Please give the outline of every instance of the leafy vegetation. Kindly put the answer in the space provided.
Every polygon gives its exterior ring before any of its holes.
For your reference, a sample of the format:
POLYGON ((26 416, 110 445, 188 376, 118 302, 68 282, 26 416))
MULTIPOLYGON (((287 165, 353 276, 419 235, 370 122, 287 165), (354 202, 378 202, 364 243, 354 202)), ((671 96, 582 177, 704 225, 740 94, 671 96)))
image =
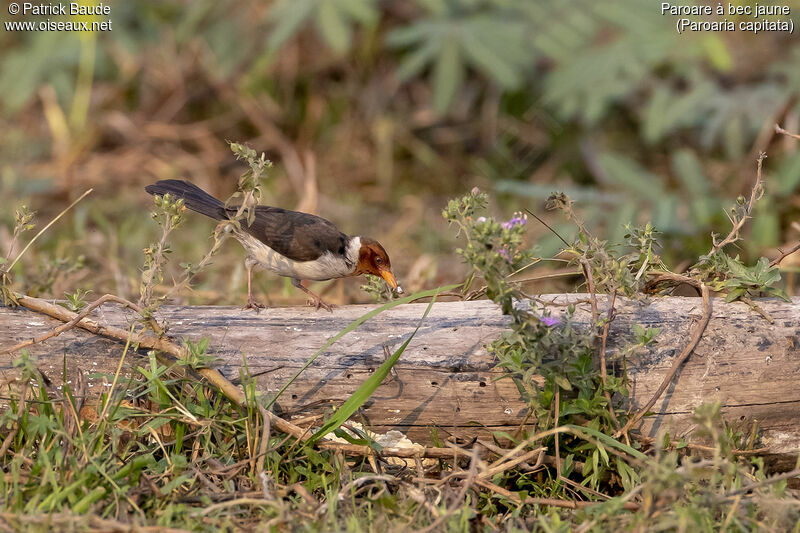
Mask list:
MULTIPOLYGON (((403 351, 396 352, 341 410, 322 422, 315 448, 268 425, 270 399, 257 396, 253 381, 243 375, 244 399, 232 402, 203 376, 215 359, 202 339, 187 340, 178 355, 138 349, 131 336, 119 356, 136 360, 137 380, 105 376, 111 386, 98 405, 87 403, 85 383, 47 383, 31 357, 20 351, 0 418, 0 530, 104 530, 136 524, 203 530, 263 527, 270 530, 348 531, 421 529, 451 531, 798 530, 797 494, 757 456, 758 434, 727 427, 716 404, 697 409, 695 423, 708 444, 702 448, 667 435, 662 442, 641 441, 623 429, 637 414, 625 410, 625 360, 659 338, 657 328, 633 326, 628 346, 611 355, 600 349, 611 317, 596 309, 589 329, 540 303, 520 304, 526 296, 577 289, 633 297, 707 288, 760 309, 755 297, 796 295, 791 261, 778 264, 776 246, 796 241, 800 160, 794 136, 774 136, 775 122, 795 131, 800 115, 800 54, 790 35, 677 34, 656 5, 636 0, 409 0, 296 0, 268 3, 146 1, 112 4, 114 31, 77 36, 50 32, 0 33, 0 191, 7 204, 32 207, 0 210, 0 291, 4 305, 16 305, 19 293, 59 299, 72 314, 91 311, 93 294, 111 293, 138 310, 141 327, 157 336, 164 327, 153 319, 161 301, 241 304, 245 284, 240 249, 222 247, 225 235, 205 221, 187 223, 179 202, 161 197, 153 214, 158 226, 144 224, 148 204, 141 186, 159 179, 186 178, 224 198, 237 183, 235 204, 244 206, 235 223, 246 223, 255 201, 319 212, 348 232, 390 238, 393 261, 411 295, 397 300, 379 278, 367 280, 366 292, 389 307, 456 288, 429 289, 466 278, 461 297, 489 297, 511 316, 511 327, 490 348, 530 406, 532 429, 525 435, 498 434, 487 456, 436 457, 433 465, 377 461, 319 446, 327 430, 373 452, 381 448, 371 434, 344 423, 347 413, 363 404, 403 351), (763 176, 753 185, 752 162, 762 150, 771 154, 763 176), (225 145, 225 139, 243 139, 278 162, 264 182, 270 159, 244 144, 225 145), (439 217, 442 200, 477 185, 481 188, 449 202, 439 217), (448 222, 458 230, 459 250, 445 233, 448 222), (40 224, 71 206, 59 223, 40 224), (707 234, 729 222, 729 235, 707 234), (534 271, 540 280, 516 281, 534 271), (241 177, 236 158, 250 169, 241 177)), ((288 284, 267 276, 253 279, 274 305, 296 302, 288 284)), ((365 300, 354 282, 330 285, 339 303, 365 300)), ((373 314, 361 317, 319 349, 354 330, 373 314)))
MULTIPOLYGON (((662 233, 662 256, 674 264, 700 256, 708 246, 700 236, 724 222, 723 207, 749 188, 747 166, 757 152, 770 148, 769 191, 739 255, 749 264, 775 247, 792 241, 800 163, 791 141, 779 142, 772 136, 772 124, 797 121, 799 55, 784 35, 678 34, 656 6, 634 0, 586 1, 469 0, 386 2, 367 0, 308 0, 244 6, 202 0, 190 3, 146 1, 113 9, 114 31, 80 38, 37 32, 5 32, 0 37, 0 87, 5 95, 0 110, 7 127, 0 132, 4 197, 53 213, 64 205, 39 200, 41 194, 70 199, 81 186, 97 186, 96 194, 78 209, 74 222, 46 235, 24 276, 27 285, 58 296, 74 287, 49 285, 38 267, 75 254, 74 242, 95 238, 98 249, 114 248, 120 261, 110 262, 90 252, 72 277, 88 279, 84 288, 131 297, 139 275, 134 252, 149 245, 152 231, 138 223, 145 199, 140 186, 162 178, 184 177, 222 195, 231 192, 234 166, 223 139, 253 139, 278 162, 275 179, 263 191, 267 203, 323 209, 353 223, 348 232, 371 226, 384 235, 397 229, 396 256, 423 259, 418 266, 407 260, 401 270, 420 271, 417 287, 445 283, 437 274, 460 266, 447 255, 446 242, 424 228, 444 229, 434 216, 443 196, 460 194, 465 180, 499 194, 498 203, 514 210, 513 199, 523 197, 537 214, 552 190, 562 190, 578 203, 581 216, 599 237, 620 243, 627 223, 637 227, 651 221, 662 233), (410 209, 420 221, 403 230, 396 222, 410 209)), ((234 275, 223 278, 214 270, 199 280, 205 295, 221 302, 234 302, 242 292, 240 257, 233 252, 218 257, 234 275)), ((544 256, 554 253, 562 243, 538 226, 533 232, 544 256)), ((286 300, 291 291, 279 281, 256 280, 275 301, 286 300)), ((540 282, 550 291, 567 289, 567 282, 540 282)), ((560 222, 556 231, 571 238, 576 229, 560 222)), ((192 241, 204 240, 209 228, 200 223, 192 241)), ((175 243, 177 254, 190 256, 191 245, 175 243)), ((12 224, 12 211, 0 213, 4 224, 12 224)), ((349 301, 357 294, 355 285, 344 292, 349 301)))
MULTIPOLYGON (((762 458, 755 453, 757 431, 744 434, 726 426, 718 403, 701 406, 694 415, 698 436, 707 438, 708 446, 689 445, 685 440, 652 442, 628 434, 633 414, 624 407, 628 391, 625 374, 608 374, 607 369, 658 338, 658 329, 633 326, 630 345, 606 359, 604 339, 612 313, 602 319, 595 310, 593 328, 573 323, 573 306, 554 317, 551 307, 528 298, 513 277, 543 260, 523 243, 530 219, 520 211, 504 222, 482 214, 489 197, 477 189, 448 203, 442 213, 466 243, 456 251, 473 271, 461 290, 465 297, 476 284, 512 318, 509 331, 489 347, 528 404, 533 425, 518 435, 494 433, 496 461, 486 464, 474 450, 458 459, 445 447, 437 465, 426 467, 443 481, 419 474, 405 462, 378 465, 366 454, 346 455, 346 448, 315 449, 331 431, 355 448, 381 454, 387 451, 371 434, 346 422, 380 385, 414 337, 413 333, 313 434, 273 432, 274 415, 266 413, 286 387, 273 396, 261 396, 250 376, 242 375, 244 397, 230 400, 195 376, 214 362, 206 340, 185 340, 185 350, 176 360, 154 349, 136 363, 138 379, 120 380, 120 374, 104 376, 110 386, 97 403, 89 402, 85 380, 53 387, 24 348, 14 363, 18 387, 9 387, 9 407, 0 414, 0 427, 6 430, 0 449, 5 474, 0 480, 1 516, 12 528, 36 530, 43 525, 90 530, 122 526, 127 522, 205 530, 260 527, 302 531, 440 528, 457 531, 504 528, 510 531, 590 531, 658 529, 791 529, 800 521, 800 511, 785 481, 799 473, 769 477, 762 458)), ((626 242, 618 246, 594 237, 575 212, 570 198, 557 192, 548 205, 563 212, 579 227, 578 237, 563 250, 582 270, 594 300, 596 290, 634 297, 667 287, 649 281, 669 271, 658 255, 657 231, 650 225, 627 228, 626 242)), ((772 292, 780 276, 763 257, 751 270, 725 252, 725 246, 735 242, 751 209, 733 209, 732 230, 698 264, 697 277, 679 280, 726 279, 719 287, 733 298, 772 292)), ((182 202, 156 196, 153 218, 163 229, 161 241, 145 250, 140 307, 142 325, 159 335, 163 326, 152 319, 161 301, 150 297, 166 264, 169 236, 182 220, 182 202)), ((246 223, 248 199, 259 188, 267 159, 233 143, 250 167, 240 182, 240 217, 228 223, 246 223)), ((303 372, 323 350, 383 310, 423 297, 432 297, 422 322, 439 294, 456 286, 409 295, 368 312, 326 342, 297 373, 303 372)), ((79 290, 67 298, 66 308, 90 310, 79 290)), ((141 342, 132 326, 119 363, 141 342)), ((31 224, 29 217, 19 217, 16 235, 31 224)), ((375 295, 383 292, 374 279, 367 286, 375 295)), ((218 226, 209 258, 220 243, 218 226)), ((203 261, 190 274, 200 274, 207 262, 203 261)), ((174 288, 188 286, 190 279, 176 282, 174 288)), ((760 199, 758 180, 751 198, 760 199)))

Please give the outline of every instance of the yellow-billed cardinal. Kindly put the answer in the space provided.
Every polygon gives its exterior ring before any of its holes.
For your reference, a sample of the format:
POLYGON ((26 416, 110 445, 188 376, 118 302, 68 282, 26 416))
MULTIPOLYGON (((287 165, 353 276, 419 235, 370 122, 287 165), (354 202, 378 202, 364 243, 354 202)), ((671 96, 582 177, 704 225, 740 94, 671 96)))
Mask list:
MULTIPOLYGON (((234 228, 234 235, 247 251, 246 265, 248 273, 248 302, 246 309, 264 307, 253 299, 251 288, 251 274, 253 268, 268 270, 282 276, 291 278, 293 285, 310 295, 310 304, 331 311, 331 306, 323 301, 320 297, 302 285, 302 280, 320 281, 364 274, 372 274, 381 277, 401 294, 402 290, 398 285, 392 272, 389 258, 384 248, 375 240, 358 236, 349 236, 339 231, 331 222, 315 215, 267 206, 256 206, 254 220, 249 226, 244 220, 239 228, 234 228)), ((186 207, 216 220, 226 220, 236 213, 237 208, 226 208, 224 203, 193 184, 182 180, 163 180, 144 188, 149 194, 162 196, 167 194, 184 200, 186 207)))

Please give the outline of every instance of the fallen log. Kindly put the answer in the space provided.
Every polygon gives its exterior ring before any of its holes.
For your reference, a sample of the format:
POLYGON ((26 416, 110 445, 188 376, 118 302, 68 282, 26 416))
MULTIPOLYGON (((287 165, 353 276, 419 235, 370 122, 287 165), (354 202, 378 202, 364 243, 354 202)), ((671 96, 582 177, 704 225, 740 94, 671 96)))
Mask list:
MULTIPOLYGON (((638 428, 644 435, 660 438, 666 430, 674 440, 692 432, 691 412, 703 402, 721 401, 726 420, 748 432, 754 420, 762 431, 761 443, 772 461, 792 466, 800 449, 800 298, 788 303, 772 299, 757 302, 773 323, 740 302, 728 304, 715 298, 712 318, 696 348, 638 428)), ((499 371, 485 346, 506 330, 509 321, 491 301, 437 302, 391 374, 357 415, 377 433, 395 429, 422 443, 431 443, 433 427, 442 441, 449 436, 464 438, 500 431, 514 433, 521 424, 530 423, 516 386, 499 371)), ((375 306, 338 307, 332 315, 307 308, 275 308, 256 313, 231 307, 162 307, 155 318, 168 325, 167 335, 176 340, 210 338, 208 353, 218 358, 213 366, 232 382, 237 382, 245 363, 261 392, 274 395, 325 341, 375 306)), ((277 403, 278 412, 290 420, 304 419, 339 405, 385 360, 385 348, 393 352, 416 328, 427 304, 403 305, 376 316, 332 345, 287 390, 277 403)), ((619 298, 608 338, 608 353, 630 344, 633 324, 661 328, 657 341, 627 361, 633 410, 647 403, 670 370, 672 363, 687 343, 692 324, 702 317, 700 298, 670 297, 638 302, 619 298)), ((121 343, 74 328, 26 349, 38 359, 38 366, 54 383, 60 383, 65 368, 68 383, 82 373, 89 391, 99 391, 109 381, 98 374, 114 374, 122 351, 121 343)), ((16 354, 1 354, 5 348, 44 334, 62 323, 23 308, 0 308, 0 366, 5 383, 15 380, 10 365, 16 354)), ((576 322, 590 328, 591 312, 586 294, 541 296, 541 300, 552 303, 554 316, 569 303, 577 304, 576 322)), ((135 315, 119 305, 107 305, 92 312, 91 319, 104 324, 127 329, 135 315)), ((608 304, 606 295, 597 297, 602 312, 608 304)), ((130 359, 128 371, 142 360, 130 359)))

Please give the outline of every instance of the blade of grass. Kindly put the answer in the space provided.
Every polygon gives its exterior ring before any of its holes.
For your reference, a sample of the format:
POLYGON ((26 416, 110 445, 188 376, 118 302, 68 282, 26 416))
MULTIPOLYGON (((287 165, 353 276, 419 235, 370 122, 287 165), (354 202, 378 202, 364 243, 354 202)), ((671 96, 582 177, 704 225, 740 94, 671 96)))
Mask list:
POLYGON ((569 428, 576 434, 587 434, 596 439, 603 444, 617 449, 624 452, 637 459, 644 461, 648 460, 647 456, 641 452, 623 443, 604 433, 589 427, 569 424, 563 426, 569 428))
POLYGON ((388 375, 391 369, 405 350, 418 331, 431 309, 436 299, 435 293, 414 331, 404 343, 351 395, 316 433, 309 438, 307 445, 312 445, 322 437, 338 428, 352 416, 355 411, 365 403, 388 375))
POLYGON ((21 252, 16 257, 9 267, 5 271, 10 272, 19 260, 36 240, 66 213, 84 198, 93 191, 93 189, 89 189, 62 211, 54 218, 32 238, 21 252))
POLYGON ((280 397, 287 389, 314 361, 320 354, 346 334, 351 332, 368 320, 381 313, 387 310, 406 303, 419 299, 427 297, 434 297, 440 293, 455 289, 461 284, 455 284, 419 292, 418 292, 403 298, 392 301, 365 314, 352 322, 329 340, 318 350, 309 359, 278 392, 267 404, 264 408, 269 409, 280 397))

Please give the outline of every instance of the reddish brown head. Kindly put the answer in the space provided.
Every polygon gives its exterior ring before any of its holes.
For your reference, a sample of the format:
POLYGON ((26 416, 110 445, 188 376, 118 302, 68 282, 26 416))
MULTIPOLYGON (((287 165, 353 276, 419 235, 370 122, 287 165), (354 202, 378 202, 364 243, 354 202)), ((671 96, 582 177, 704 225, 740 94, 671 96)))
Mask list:
POLYGON ((398 289, 398 293, 403 291, 399 288, 391 269, 391 264, 387 253, 381 244, 370 238, 360 237, 361 244, 359 254, 358 265, 356 271, 357 274, 370 274, 382 277, 392 288, 398 289))

